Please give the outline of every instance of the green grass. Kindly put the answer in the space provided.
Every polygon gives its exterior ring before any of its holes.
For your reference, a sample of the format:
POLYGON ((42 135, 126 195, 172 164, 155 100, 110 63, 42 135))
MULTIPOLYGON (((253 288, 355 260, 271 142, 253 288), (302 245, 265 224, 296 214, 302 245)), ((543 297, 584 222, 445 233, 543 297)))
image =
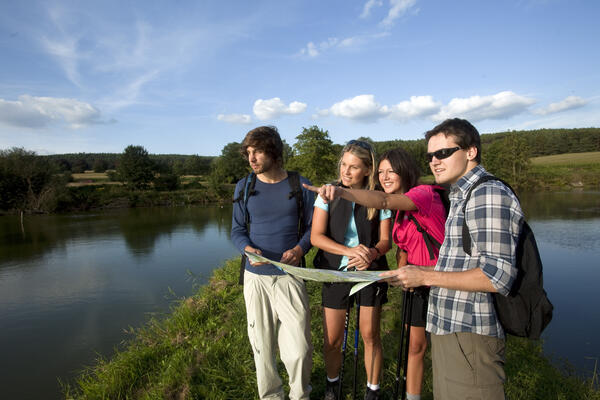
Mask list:
POLYGON ((587 152, 583 153, 572 153, 553 155, 530 158, 533 165, 550 165, 554 166, 558 165, 577 166, 582 166, 592 164, 600 164, 600 152, 587 152))
MULTIPOLYGON (((208 284, 201 287, 196 295, 179 301, 173 308, 171 313, 163 318, 153 319, 143 328, 131 330, 131 338, 125 349, 116 352, 111 360, 101 359, 82 373, 74 385, 64 387, 65 398, 71 399, 247 399, 256 398, 256 382, 251 349, 247 338, 245 312, 242 289, 237 283, 240 258, 229 261, 215 271, 208 284)), ((600 393, 590 389, 589 383, 574 376, 564 375, 542 356, 541 343, 510 337, 507 343, 507 376, 506 392, 512 400, 529 399, 600 399, 600 393)), ((397 340, 400 326, 401 290, 393 288, 389 292, 389 303, 384 306, 382 317, 382 337, 385 357, 382 385, 385 399, 391 397, 396 368, 397 340)), ((306 282, 310 297, 314 351, 312 376, 313 398, 319 398, 323 396, 325 372, 322 351, 322 313, 320 305, 320 283, 306 282)), ((429 350, 427 354, 423 399, 432 399, 431 364, 429 350)), ((351 388, 352 351, 347 351, 345 392, 350 399, 351 388)), ((358 377, 359 397, 364 391, 364 369, 361 361, 358 377)), ((287 381, 283 365, 279 363, 281 376, 287 381)))

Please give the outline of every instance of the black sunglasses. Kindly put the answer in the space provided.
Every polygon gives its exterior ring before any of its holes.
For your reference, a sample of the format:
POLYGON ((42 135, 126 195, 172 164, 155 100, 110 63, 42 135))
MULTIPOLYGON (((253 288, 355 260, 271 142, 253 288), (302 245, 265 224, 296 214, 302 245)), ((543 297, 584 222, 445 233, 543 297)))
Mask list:
POLYGON ((359 146, 360 147, 368 151, 372 152, 372 148, 369 143, 359 140, 351 140, 347 142, 346 146, 353 145, 359 146))
POLYGON ((441 160, 449 157, 457 151, 461 149, 461 148, 457 146, 458 147, 440 149, 436 151, 426 153, 426 158, 428 162, 432 162, 432 160, 435 155, 436 159, 441 160))

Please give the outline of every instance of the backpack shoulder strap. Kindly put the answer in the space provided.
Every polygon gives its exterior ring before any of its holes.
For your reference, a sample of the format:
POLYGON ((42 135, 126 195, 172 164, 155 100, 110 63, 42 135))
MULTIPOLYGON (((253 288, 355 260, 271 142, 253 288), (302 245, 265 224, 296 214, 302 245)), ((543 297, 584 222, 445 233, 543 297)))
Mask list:
POLYGON ((472 244, 469 229, 466 222, 466 206, 471 196, 472 191, 478 186, 483 183, 488 181, 495 180, 502 182, 516 197, 516 194, 510 185, 503 180, 499 178, 492 175, 486 175, 481 178, 471 186, 467 193, 465 201, 462 207, 463 214, 465 215, 462 226, 462 235, 463 249, 467 254, 471 255, 471 250, 472 244))
POLYGON ((438 241, 420 225, 416 217, 412 213, 408 215, 408 219, 416 225, 417 229, 422 235, 428 251, 431 260, 435 259, 434 247, 439 250, 442 244, 438 241))
MULTIPOLYGON (((234 203, 238 201, 242 202, 242 208, 244 215, 244 221, 247 233, 249 234, 250 230, 250 216, 247 209, 247 205, 249 197, 255 193, 254 189, 256 182, 256 174, 252 172, 246 176, 244 183, 243 188, 238 195, 237 199, 234 199, 234 203)), ((245 268, 246 261, 246 257, 245 253, 242 257, 240 267, 239 283, 243 284, 245 268)))
MULTIPOLYGON (((297 239, 299 240, 303 235, 305 230, 304 211, 304 201, 302 189, 300 182, 300 174, 296 171, 287 171, 288 177, 288 181, 291 190, 288 196, 288 199, 295 198, 297 207, 298 224, 297 231, 297 239)), ((304 256, 301 262, 301 266, 305 266, 304 256)))
POLYGON ((450 203, 448 191, 450 190, 447 187, 443 186, 436 185, 432 185, 435 192, 437 192, 444 207, 446 217, 448 216, 450 208, 450 203))

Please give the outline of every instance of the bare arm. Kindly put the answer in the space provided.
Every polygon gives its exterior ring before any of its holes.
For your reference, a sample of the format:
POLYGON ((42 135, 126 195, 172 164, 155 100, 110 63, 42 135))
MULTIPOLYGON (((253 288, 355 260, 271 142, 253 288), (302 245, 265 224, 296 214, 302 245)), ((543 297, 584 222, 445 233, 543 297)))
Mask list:
POLYGON ((302 185, 307 189, 319 194, 326 203, 340 197, 364 206, 379 209, 413 211, 418 209, 409 197, 402 194, 389 194, 381 191, 343 188, 339 186, 331 185, 326 185, 318 187, 307 185, 302 185))
POLYGON ((408 266, 397 270, 387 271, 379 275, 385 277, 387 282, 394 286, 401 286, 408 288, 423 286, 433 286, 457 290, 480 292, 497 292, 490 280, 479 267, 467 271, 451 272, 434 271, 431 267, 412 266, 408 266))
POLYGON ((315 206, 313 213, 313 218, 311 232, 311 244, 329 253, 348 256, 350 258, 359 258, 366 263, 370 263, 370 252, 368 248, 362 244, 356 247, 350 248, 333 240, 327 235, 328 213, 320 208, 315 206))

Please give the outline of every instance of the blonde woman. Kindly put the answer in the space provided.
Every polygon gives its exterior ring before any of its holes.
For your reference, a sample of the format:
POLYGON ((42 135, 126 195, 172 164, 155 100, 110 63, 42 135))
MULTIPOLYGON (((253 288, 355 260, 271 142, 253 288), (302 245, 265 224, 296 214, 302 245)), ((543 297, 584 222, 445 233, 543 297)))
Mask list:
MULTIPOLYGON (((314 261, 315 268, 343 270, 388 270, 385 254, 390 247, 391 212, 364 207, 341 198, 325 203, 319 196, 315 202, 311 235, 311 243, 319 249, 314 261)), ((324 283, 322 290, 322 301, 324 320, 324 354, 327 379, 326 400, 334 400, 338 398, 339 375, 342 359, 340 349, 343 341, 346 310, 350 308, 355 300, 348 297, 352 284, 344 283, 324 283)), ((367 380, 366 399, 379 399, 379 379, 381 374, 383 357, 380 333, 380 317, 382 304, 387 303, 387 284, 382 282, 368 286, 356 294, 356 301, 360 309, 360 321, 359 328, 364 345, 364 358, 367 380)), ((339 179, 335 185, 348 188, 373 190, 375 186, 375 165, 373 149, 366 141, 350 140, 343 149, 339 162, 339 179)))

